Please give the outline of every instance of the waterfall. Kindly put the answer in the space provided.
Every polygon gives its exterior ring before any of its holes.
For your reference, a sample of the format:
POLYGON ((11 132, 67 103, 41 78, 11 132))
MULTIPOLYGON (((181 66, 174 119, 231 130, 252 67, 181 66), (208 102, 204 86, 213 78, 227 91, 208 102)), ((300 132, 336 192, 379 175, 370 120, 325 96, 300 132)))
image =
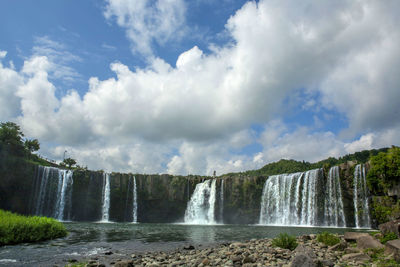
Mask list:
POLYGON ((220 223, 223 223, 223 216, 224 200, 224 179, 222 179, 221 182, 220 194, 219 211, 219 217, 220 223))
POLYGON ((367 188, 366 181, 365 166, 360 164, 355 166, 354 177, 354 198, 355 224, 357 228, 370 228, 371 226, 370 222, 369 199, 368 200, 369 193, 367 188))
POLYGON ((335 166, 330 168, 326 186, 325 195, 326 195, 325 202, 325 226, 340 226, 344 227, 346 224, 344 212, 344 208, 340 183, 339 170, 339 166, 335 166))
POLYGON ((64 220, 64 210, 66 205, 66 201, 67 201, 71 202, 72 186, 73 182, 72 175, 72 171, 66 170, 59 170, 58 177, 59 177, 58 182, 57 199, 55 213, 54 217, 59 220, 64 220), (69 191, 68 198, 68 200, 66 196, 67 195, 67 191, 69 191))
POLYGON ((103 187, 102 206, 102 216, 101 221, 103 222, 107 222, 109 221, 109 217, 110 197, 110 174, 108 173, 104 173, 103 176, 103 187))
POLYGON ((44 216, 53 217, 59 220, 64 220, 64 212, 66 207, 71 208, 72 196, 73 172, 69 170, 64 170, 53 167, 42 166, 38 166, 38 170, 36 180, 36 185, 33 199, 36 203, 32 214, 44 216))
POLYGON ((196 224, 215 224, 215 212, 216 190, 216 179, 211 180, 207 180, 201 183, 197 184, 195 190, 188 203, 184 219, 185 223, 196 224))
POLYGON ((136 182, 136 178, 134 175, 133 180, 133 204, 132 217, 132 221, 133 223, 137 223, 137 189, 136 182))

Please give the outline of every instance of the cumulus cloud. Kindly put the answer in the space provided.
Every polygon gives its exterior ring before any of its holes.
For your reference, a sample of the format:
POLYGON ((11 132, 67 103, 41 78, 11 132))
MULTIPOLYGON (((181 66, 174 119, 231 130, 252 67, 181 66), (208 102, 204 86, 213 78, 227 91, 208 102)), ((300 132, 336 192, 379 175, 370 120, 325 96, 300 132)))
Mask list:
MULTIPOLYGON (((183 1, 155 1, 151 6, 147 0, 133 2, 109 0, 105 13, 107 19, 115 18, 119 26, 125 28, 135 51, 149 57, 148 66, 132 69, 120 62, 113 62, 110 67, 117 77, 106 79, 90 78, 88 91, 81 97, 73 90, 60 98, 55 97, 56 88, 49 78, 54 69, 54 54, 57 49, 34 50, 34 55, 26 61, 20 73, 0 65, 0 71, 10 73, 0 77, 11 84, 1 96, 2 101, 9 95, 20 98, 20 122, 28 134, 51 143, 63 144, 48 149, 49 153, 60 156, 66 147, 90 167, 149 172, 202 173, 237 171, 259 166, 267 162, 285 158, 314 161, 330 156, 336 156, 356 150, 395 143, 399 132, 399 77, 395 71, 400 68, 398 22, 395 18, 400 9, 398 2, 348 1, 323 2, 307 1, 270 1, 248 2, 227 21, 226 28, 232 39, 231 43, 213 47, 212 52, 207 54, 196 46, 181 53, 174 66, 153 55, 152 43, 165 43, 183 28, 185 9, 183 1), (299 90, 321 98, 306 98, 303 108, 318 110, 319 106, 338 112, 349 120, 349 134, 345 140, 330 131, 299 126, 294 130, 277 118, 283 116, 291 106, 285 105, 285 101, 299 90), (240 154, 240 149, 258 141, 263 147, 262 151, 253 155, 240 154), (265 125, 265 129, 259 138, 249 130, 252 125, 265 125)), ((43 39, 44 47, 54 47, 58 45, 43 39)), ((314 116, 318 127, 323 128, 318 116, 314 116)))
POLYGON ((154 1, 148 0, 131 1, 125 0, 108 0, 104 14, 106 18, 110 20, 114 18, 119 26, 125 28, 127 37, 132 43, 132 49, 134 53, 139 53, 145 56, 153 56, 153 46, 155 42, 160 45, 164 45, 166 42, 179 39, 182 36, 184 29, 186 6, 183 0, 158 0, 154 1))

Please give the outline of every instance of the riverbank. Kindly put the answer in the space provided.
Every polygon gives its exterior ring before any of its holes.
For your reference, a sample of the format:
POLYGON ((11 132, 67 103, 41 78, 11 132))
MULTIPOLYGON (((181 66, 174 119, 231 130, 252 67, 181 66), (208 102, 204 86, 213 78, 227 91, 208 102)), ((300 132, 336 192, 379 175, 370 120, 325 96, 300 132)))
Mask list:
POLYGON ((0 246, 4 245, 31 242, 35 242, 63 237, 67 236, 67 232, 63 224, 59 222, 52 218, 33 216, 24 216, 13 213, 8 211, 0 210, 0 246))
POLYGON ((389 267, 400 266, 395 260, 399 260, 398 255, 398 251, 394 249, 387 249, 393 244, 397 245, 400 240, 389 241, 386 245, 381 244, 378 240, 369 234, 363 233, 348 232, 343 235, 339 235, 340 242, 335 245, 330 246, 318 241, 317 235, 313 234, 300 236, 296 238, 298 245, 293 251, 292 250, 272 246, 272 239, 254 239, 244 242, 235 242, 219 244, 213 247, 201 248, 196 248, 193 246, 187 246, 177 250, 168 252, 151 252, 140 254, 134 254, 121 256, 116 258, 111 251, 107 252, 110 257, 105 256, 89 258, 82 262, 87 263, 77 266, 112 266, 119 267, 142 266, 234 266, 280 266, 284 267, 307 266, 362 266, 389 267))

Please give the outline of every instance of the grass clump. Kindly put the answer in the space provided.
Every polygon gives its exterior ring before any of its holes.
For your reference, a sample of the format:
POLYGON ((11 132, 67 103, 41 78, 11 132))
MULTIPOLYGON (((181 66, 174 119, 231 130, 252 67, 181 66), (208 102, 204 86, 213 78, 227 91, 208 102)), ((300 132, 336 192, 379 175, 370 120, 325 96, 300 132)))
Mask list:
POLYGON ((272 245, 276 247, 293 250, 297 247, 298 244, 296 240, 296 237, 289 235, 286 233, 280 233, 277 237, 272 240, 272 245))
POLYGON ((398 239, 397 234, 396 234, 393 232, 387 232, 380 240, 382 244, 386 244, 386 242, 389 242, 387 241, 398 239))
POLYGON ((321 242, 328 246, 332 246, 338 244, 340 242, 340 238, 337 236, 328 232, 323 232, 317 235, 317 241, 320 242, 321 242))
POLYGON ((67 232, 63 224, 51 218, 34 216, 24 216, 13 213, 8 211, 0 210, 0 245, 16 244, 26 242, 34 242, 58 238, 66 236, 67 232))

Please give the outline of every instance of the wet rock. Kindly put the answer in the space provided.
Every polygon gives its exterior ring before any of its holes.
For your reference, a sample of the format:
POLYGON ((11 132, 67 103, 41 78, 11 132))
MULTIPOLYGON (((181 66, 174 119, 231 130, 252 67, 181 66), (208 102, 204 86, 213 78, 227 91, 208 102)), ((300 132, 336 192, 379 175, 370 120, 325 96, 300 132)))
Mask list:
POLYGON ((345 240, 348 241, 357 241, 357 239, 363 236, 369 236, 369 234, 368 233, 352 232, 345 232, 344 237, 345 240))
POLYGON ((362 236, 357 239, 357 248, 362 249, 370 249, 368 248, 377 249, 384 248, 384 246, 377 240, 373 237, 369 235, 365 236, 362 236))
POLYGON ((108 251, 103 254, 107 255, 112 255, 114 253, 112 251, 108 251))
POLYGON ((189 245, 182 248, 185 250, 193 250, 196 248, 192 245, 189 245))

